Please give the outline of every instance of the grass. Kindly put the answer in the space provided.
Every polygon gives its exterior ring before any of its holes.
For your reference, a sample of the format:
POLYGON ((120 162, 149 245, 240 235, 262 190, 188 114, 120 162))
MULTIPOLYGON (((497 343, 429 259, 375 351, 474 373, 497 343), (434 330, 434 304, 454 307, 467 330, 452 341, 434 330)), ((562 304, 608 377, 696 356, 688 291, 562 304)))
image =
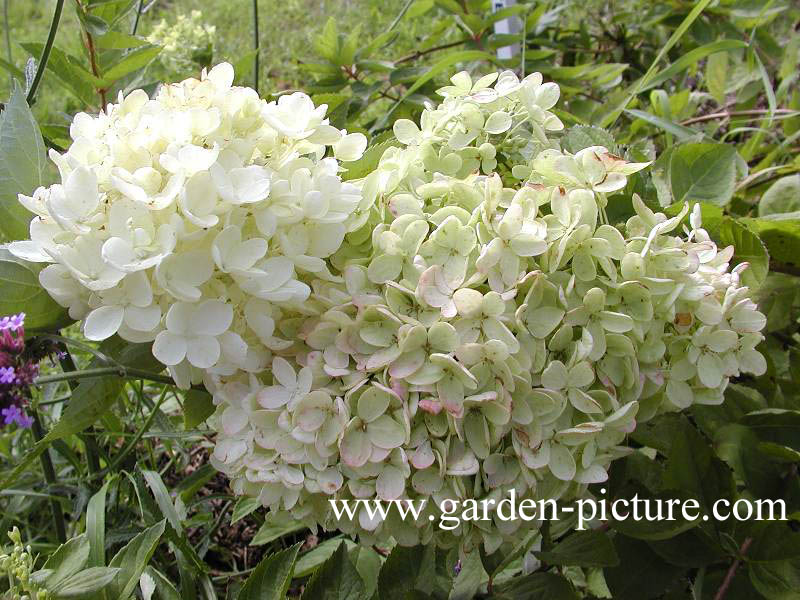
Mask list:
MULTIPOLYGON (((399 0, 259 0, 261 61, 259 78, 262 95, 282 90, 307 87, 299 66, 301 61, 313 58, 311 47, 314 36, 319 34, 328 18, 335 18, 344 32, 360 26, 365 40, 371 39, 385 29, 403 5, 399 0)), ((212 63, 226 61, 234 63, 252 51, 252 0, 156 0, 141 17, 138 29, 138 35, 146 36, 163 17, 169 23, 174 21, 177 15, 199 10, 203 13, 203 21, 216 27, 212 63)), ((56 0, 0 0, 7 3, 11 43, 11 62, 22 69, 30 55, 18 44, 22 42, 43 42, 46 37, 56 0)), ((48 122, 65 124, 70 115, 83 108, 77 100, 66 95, 59 86, 45 76, 34 112, 48 122)), ((58 48, 75 55, 83 54, 79 25, 73 1, 68 1, 55 42, 58 48)), ((396 49, 414 49, 414 24, 408 24, 401 32, 396 49)), ((0 77, 0 99, 8 97, 10 89, 9 77, 0 77)), ((169 73, 172 80, 193 76, 197 72, 169 73)), ((5 49, 1 55, 8 60, 5 49)))

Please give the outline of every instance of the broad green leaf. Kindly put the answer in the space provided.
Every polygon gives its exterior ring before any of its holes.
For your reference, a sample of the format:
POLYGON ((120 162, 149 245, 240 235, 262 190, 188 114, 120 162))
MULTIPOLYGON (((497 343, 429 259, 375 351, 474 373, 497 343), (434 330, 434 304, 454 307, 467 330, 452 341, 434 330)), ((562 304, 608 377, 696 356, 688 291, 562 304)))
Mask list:
POLYGON ((662 540, 651 540, 647 543, 651 549, 669 564, 681 567, 699 568, 726 559, 726 552, 701 526, 662 540))
POLYGON ((295 566, 294 577, 302 577, 310 574, 331 557, 338 547, 340 542, 344 541, 347 548, 348 552, 356 547, 355 543, 346 539, 343 540, 341 536, 326 540, 299 557, 295 566))
POLYGON ((737 264, 746 262, 750 265, 742 274, 742 281, 752 289, 758 289, 766 278, 769 268, 769 255, 765 246, 758 235, 742 224, 732 218, 724 218, 718 235, 722 246, 733 245, 735 250, 733 262, 737 264))
MULTIPOLYGON (((800 533, 792 529, 789 522, 785 521, 774 520, 760 522, 760 526, 747 553, 748 562, 768 562, 782 560, 791 560, 800 559, 800 533)), ((775 516, 780 516, 778 511, 775 516)))
POLYGON ((48 588, 53 588, 70 576, 78 572, 86 565, 90 551, 90 543, 86 535, 82 534, 69 540, 57 548, 55 552, 49 556, 42 568, 43 571, 48 570, 52 572, 46 577, 45 583, 48 588))
POLYGON ((769 188, 762 196, 758 206, 758 215, 762 217, 766 215, 788 213, 800 211, 800 174, 795 174, 780 178, 774 183, 769 188))
POLYGON ((145 39, 139 37, 116 31, 110 31, 104 35, 96 38, 95 43, 97 48, 104 49, 124 49, 135 48, 149 44, 145 39))
POLYGON ((797 592, 800 587, 800 558, 791 560, 753 563, 749 567, 750 581, 759 593, 769 600, 796 600, 797 592))
POLYGON ((561 540, 549 551, 536 553, 537 557, 548 564, 553 564, 567 566, 594 567, 609 567, 619 565, 619 558, 610 539, 606 533, 592 530, 572 532, 561 540))
POLYGON ((617 535, 614 540, 615 547, 620 558, 620 565, 602 570, 606 583, 614 600, 641 600, 645 598, 652 598, 661 597, 668 588, 674 583, 676 578, 684 569, 667 563, 650 548, 646 542, 633 539, 623 535, 617 535))
POLYGON ((500 586, 497 586, 497 598, 505 600, 524 598, 528 600, 576 600, 580 598, 569 581, 562 576, 551 573, 532 573, 524 576, 514 578, 500 586))
POLYGON ((434 588, 435 580, 435 550, 432 545, 411 547, 398 546, 394 547, 379 574, 378 583, 378 597, 382 600, 403 600, 409 595, 416 591, 425 593, 429 592, 434 588))
POLYGON ((786 215, 770 215, 766 217, 754 218, 742 218, 738 221, 756 233, 765 245, 771 258, 783 264, 800 268, 800 213, 791 213, 786 215))
POLYGON ((262 506, 258 498, 250 497, 244 497, 239 499, 234 507, 230 522, 232 524, 242 519, 251 514, 262 506))
POLYGON ((162 520, 156 524, 140 533, 136 536, 114 556, 110 562, 109 566, 121 569, 106 591, 109 599, 118 600, 124 600, 130 597, 133 593, 141 575, 153 554, 165 529, 166 521, 162 520))
POLYGON ((55 302, 41 286, 37 277, 42 266, 24 261, 14 256, 5 247, 0 247, 0 282, 3 292, 0 296, 0 315, 7 315, 25 312, 25 332, 56 331, 72 322, 65 309, 55 302))
POLYGON ((45 147, 39 127, 26 102, 24 93, 19 85, 15 85, 9 101, 0 114, 0 233, 7 240, 27 239, 29 234, 28 229, 32 214, 17 201, 18 194, 32 195, 36 188, 45 184, 47 160, 45 147))
POLYGON ((313 44, 315 52, 320 56, 337 65, 340 48, 339 37, 336 21, 333 17, 329 17, 321 33, 313 39, 313 44))
POLYGON ((365 546, 358 547, 358 554, 355 566, 364 583, 365 589, 364 597, 372 598, 377 588, 377 584, 379 573, 383 563, 381 555, 372 548, 365 546))
POLYGON ((198 428, 196 427, 205 422, 214 412, 216 408, 213 403, 211 395, 203 390, 198 390, 192 389, 186 392, 183 405, 184 411, 184 428, 188 430, 198 428))
POLYGON ((715 143, 687 143, 678 147, 672 152, 669 164, 669 180, 675 203, 693 200, 720 205, 726 205, 734 193, 736 170, 736 151, 733 146, 715 143))
POLYGON ((343 540, 332 556, 320 567, 316 570, 303 591, 302 598, 312 600, 361 600, 364 596, 365 586, 358 572, 350 560, 347 550, 347 546, 343 540))
POLYGON ((166 576, 156 569, 151 566, 145 568, 143 575, 151 577, 156 586, 155 595, 161 600, 181 600, 181 595, 176 589, 174 585, 166 576))
POLYGON ((775 408, 769 408, 749 413, 741 420, 742 424, 749 427, 763 440, 791 447, 796 450, 800 450, 800 411, 775 408))
POLYGON ((452 587, 449 595, 448 600, 470 600, 475 597, 482 583, 488 579, 488 576, 484 569, 482 562, 480 552, 476 549, 474 549, 462 558, 461 569, 453 580, 452 587))
POLYGON ((733 495, 734 483, 730 468, 717 457, 708 442, 686 418, 680 418, 681 426, 677 436, 673 441, 667 461, 664 476, 664 488, 684 491, 700 501, 701 508, 709 514, 715 501, 720 498, 729 498, 733 495))
POLYGON ((299 521, 284 518, 276 519, 274 514, 268 514, 263 524, 250 543, 250 545, 263 545, 289 534, 306 529, 307 526, 299 521))
POLYGON ((343 180, 349 180, 363 178, 373 171, 377 166, 383 154, 388 148, 400 146, 398 142, 394 138, 370 146, 361 158, 356 161, 346 163, 346 170, 342 174, 343 180))
MULTIPOLYGON (((629 537, 648 541, 669 539, 696 527, 701 523, 700 519, 692 520, 684 519, 680 509, 680 505, 673 509, 673 519, 662 518, 653 521, 633 518, 632 503, 627 506, 620 507, 623 513, 628 513, 628 518, 621 520, 612 520, 611 525, 614 530, 629 537)), ((653 507, 660 503, 662 507, 666 507, 669 501, 679 500, 683 503, 692 494, 671 490, 660 492, 650 497, 641 491, 638 495, 640 503, 639 510, 642 515, 643 507, 642 501, 649 501, 653 507)), ((665 514, 667 509, 663 508, 665 514)))
POLYGON ((301 544, 299 543, 284 550, 268 556, 262 560, 250 575, 244 584, 239 594, 238 600, 284 600, 288 588, 291 581, 295 563, 301 544))
MULTIPOLYGON (((85 104, 91 106, 97 105, 100 99, 96 91, 103 86, 103 81, 92 74, 81 60, 64 52, 57 47, 53 47, 46 68, 63 86, 85 104)), ((43 43, 24 43, 20 45, 34 57, 38 60, 43 48, 43 43)))
POLYGON ((104 85, 108 87, 118 80, 134 72, 147 66, 161 51, 161 46, 150 46, 138 48, 128 53, 117 63, 103 74, 103 79, 104 85))
POLYGON ((72 575, 67 578, 54 587, 48 587, 48 590, 55 599, 78 598, 86 598, 110 585, 119 574, 120 569, 107 567, 90 567, 72 575))
POLYGON ((583 149, 592 146, 604 146, 613 152, 615 148, 615 143, 613 137, 607 130, 593 126, 577 125, 568 129, 561 141, 562 148, 567 151, 574 154, 583 149))

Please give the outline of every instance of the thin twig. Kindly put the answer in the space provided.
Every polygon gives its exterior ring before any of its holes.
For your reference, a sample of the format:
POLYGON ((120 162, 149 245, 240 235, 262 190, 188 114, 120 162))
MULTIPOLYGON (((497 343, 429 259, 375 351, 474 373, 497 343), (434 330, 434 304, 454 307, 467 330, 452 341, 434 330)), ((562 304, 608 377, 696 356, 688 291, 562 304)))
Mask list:
POLYGON ((136 13, 134 23, 132 27, 131 35, 135 36, 137 32, 140 20, 141 15, 143 11, 144 0, 139 0, 139 2, 136 13))
MULTIPOLYGON (((63 512, 59 502, 54 496, 50 501, 57 540, 62 544, 66 542, 66 527, 63 512)), ((57 482, 55 471, 50 454, 49 448, 46 448, 40 456, 40 464, 41 462, 44 477, 49 487, 54 486, 57 482)), ((31 414, 33 420, 31 430, 37 443, 41 441, 44 437, 44 431, 41 423, 39 414, 35 409, 31 409, 31 414)), ((55 490, 47 490, 51 492, 55 490)))
POLYGON ((431 53, 447 49, 472 41, 471 36, 460 40, 423 50, 416 51, 395 61, 395 64, 399 64, 415 60, 421 57, 431 53))
MULTIPOLYGON (((729 111, 721 111, 716 113, 712 113, 691 118, 679 123, 684 126, 706 121, 741 116, 756 116, 768 114, 770 111, 766 109, 749 109, 751 110, 729 111)), ((773 114, 791 114, 793 113, 800 114, 800 111, 796 111, 788 109, 776 109, 773 114)))
POLYGON ((70 371, 59 374, 40 377, 35 380, 34 385, 41 386, 50 383, 66 381, 74 381, 82 379, 101 377, 111 375, 115 375, 122 378, 141 379, 175 386, 176 384, 172 378, 140 369, 129 368, 122 365, 103 367, 70 371))
MULTIPOLYGON (((88 429, 88 434, 82 434, 79 436, 85 445, 87 457, 87 465, 90 474, 96 474, 100 469, 99 449, 96 441, 92 435, 94 430, 91 425, 88 429)), ((77 367, 66 345, 62 341, 60 348, 62 354, 59 360, 62 371, 76 371, 77 367)), ((68 383, 71 394, 77 387, 77 382, 69 379, 68 383)))
POLYGON ((32 105, 50 55, 55 39, 64 5, 64 0, 57 0, 56 6, 46 42, 41 54, 35 75, 27 96, 28 105, 32 105))
MULTIPOLYGON (((5 31, 5 39, 7 56, 7 60, 10 65, 13 65, 13 59, 11 42, 10 31, 9 12, 8 7, 10 0, 3 0, 4 25, 5 31)), ((9 83, 12 88, 14 83, 13 75, 9 72, 9 83)))
POLYGON ((259 24, 258 0, 252 0, 253 10, 253 38, 255 55, 254 53, 254 89, 258 94, 259 88, 259 61, 260 47, 259 24))
POLYGON ((739 556, 737 556, 729 568, 722 583, 714 597, 714 600, 723 600, 727 591, 730 586, 741 563, 741 559, 746 553, 753 541, 753 538, 747 536, 739 550, 739 556))

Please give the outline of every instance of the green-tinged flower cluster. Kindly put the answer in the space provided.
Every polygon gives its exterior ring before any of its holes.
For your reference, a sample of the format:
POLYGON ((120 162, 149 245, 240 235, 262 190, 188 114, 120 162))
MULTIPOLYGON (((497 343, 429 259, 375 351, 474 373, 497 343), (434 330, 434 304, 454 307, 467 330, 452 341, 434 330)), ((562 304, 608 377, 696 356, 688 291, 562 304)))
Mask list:
POLYGON ((587 484, 604 482, 610 462, 630 452, 624 440, 640 421, 696 403, 719 404, 729 379, 743 372, 764 373, 766 361, 756 349, 765 321, 738 278, 744 264, 728 270, 734 248, 718 249, 701 224, 699 210, 667 218, 633 197, 635 215, 619 227, 606 222, 607 196, 626 187, 627 176, 647 166, 625 161, 599 146, 569 154, 547 135, 564 127, 552 111, 560 91, 535 73, 520 81, 512 72, 472 80, 465 72, 452 77, 453 85, 439 90, 445 101, 424 111, 420 124, 400 119, 393 128, 398 145, 385 151, 376 169, 359 183, 365 199, 375 199, 368 221, 350 233, 329 261, 339 278, 309 280, 312 292, 305 302, 281 307, 274 334, 286 344, 274 350, 270 373, 216 377, 212 383, 219 433, 212 463, 231 477, 235 492, 256 496, 273 511, 285 511, 313 526, 338 527, 370 543, 393 537, 401 544, 459 542, 493 549, 516 536, 521 522, 467 521, 450 533, 438 529, 435 516, 444 499, 501 500, 514 490, 518 499, 574 498, 586 494, 587 484), (329 499, 430 500, 418 521, 402 520, 393 512, 385 522, 362 511, 356 521, 334 519, 329 499), (520 182, 509 188, 497 173, 498 163, 515 166, 505 176, 520 182))
POLYGON ((197 71, 199 67, 207 65, 211 59, 213 51, 213 43, 216 30, 215 26, 204 23, 202 11, 192 10, 189 15, 179 14, 174 23, 169 23, 163 18, 155 26, 147 38, 149 42, 162 47, 158 59, 170 74, 185 75, 197 71))
POLYGON ((233 86, 232 67, 223 64, 195 79, 164 87, 152 100, 137 90, 95 118, 78 114, 70 130, 75 143, 63 154, 52 153, 63 182, 19 198, 32 213, 31 240, 12 243, 10 250, 21 258, 50 264, 41 271, 42 286, 82 322, 86 336, 99 341, 116 334, 131 342, 153 342, 153 352, 183 388, 203 380, 218 407, 212 422, 218 432, 212 463, 231 478, 234 492, 258 497, 263 505, 316 527, 339 528, 370 542, 485 544, 488 552, 514 537, 522 522, 466 521, 453 531, 439 530, 435 516, 444 499, 500 501, 514 491, 518 501, 582 497, 590 484, 604 482, 611 461, 630 452, 624 438, 640 421, 696 403, 719 404, 731 376, 765 372, 765 360, 756 348, 766 321, 740 283, 741 265, 729 271, 733 248, 718 249, 702 226, 698 209, 668 218, 633 196, 634 216, 618 227, 606 219, 607 196, 625 188, 628 176, 648 165, 629 162, 596 145, 570 155, 550 136, 564 127, 553 111, 560 89, 534 73, 521 81, 510 71, 473 80, 461 72, 440 93, 445 100, 424 110, 419 124, 402 118, 377 166, 362 180, 343 181, 341 172, 365 152, 365 136, 333 128, 307 95, 297 92, 266 103, 252 90, 233 86), (364 508, 356 520, 335 520, 329 499, 428 500, 418 521, 371 517, 364 508))
POLYGON ((10 585, 9 589, 2 596, 11 600, 46 600, 49 596, 47 590, 35 582, 35 577, 31 577, 35 571, 34 565, 35 561, 30 545, 23 545, 19 529, 15 526, 12 531, 8 532, 8 536, 13 545, 10 553, 0 552, 0 577, 7 579, 10 585))

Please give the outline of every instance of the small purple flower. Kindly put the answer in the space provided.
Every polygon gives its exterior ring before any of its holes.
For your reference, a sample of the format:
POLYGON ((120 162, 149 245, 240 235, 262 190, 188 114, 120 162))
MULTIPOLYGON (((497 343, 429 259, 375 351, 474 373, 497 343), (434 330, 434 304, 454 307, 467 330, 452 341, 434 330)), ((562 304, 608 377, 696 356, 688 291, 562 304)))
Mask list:
POLYGON ((5 367, 0 367, 0 383, 5 384, 14 384, 16 381, 16 375, 13 367, 9 366, 5 367))
POLYGON ((16 405, 11 405, 1 410, 0 411, 4 419, 4 425, 10 425, 15 423, 22 428, 27 428, 31 426, 33 422, 32 418, 16 405))
POLYGON ((16 331, 24 326, 25 313, 24 312, 17 315, 6 316, 0 319, 0 330, 5 330, 16 331))

